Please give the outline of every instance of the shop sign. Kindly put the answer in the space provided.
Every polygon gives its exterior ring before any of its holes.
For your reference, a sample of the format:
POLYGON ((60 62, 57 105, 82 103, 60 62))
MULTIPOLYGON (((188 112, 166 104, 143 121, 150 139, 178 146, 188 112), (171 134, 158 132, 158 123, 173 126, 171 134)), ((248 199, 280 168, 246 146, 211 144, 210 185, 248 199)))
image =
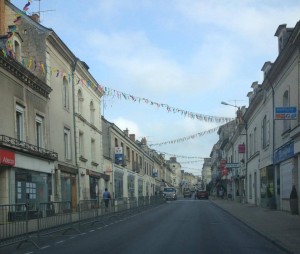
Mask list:
POLYGON ((15 164, 15 153, 7 150, 1 149, 0 150, 0 163, 1 165, 14 166, 15 164))
POLYGON ((239 163, 227 163, 226 166, 226 168, 239 168, 240 167, 239 163))
POLYGON ((238 147, 238 153, 240 153, 244 154, 245 152, 245 144, 239 144, 238 147))
POLYGON ((294 143, 289 143, 291 144, 288 144, 279 149, 274 152, 274 162, 275 164, 288 159, 294 156, 294 143))
POLYGON ((122 147, 115 147, 115 154, 123 154, 122 147))
POLYGON ((275 120, 293 120, 297 119, 297 107, 276 107, 275 110, 275 120))

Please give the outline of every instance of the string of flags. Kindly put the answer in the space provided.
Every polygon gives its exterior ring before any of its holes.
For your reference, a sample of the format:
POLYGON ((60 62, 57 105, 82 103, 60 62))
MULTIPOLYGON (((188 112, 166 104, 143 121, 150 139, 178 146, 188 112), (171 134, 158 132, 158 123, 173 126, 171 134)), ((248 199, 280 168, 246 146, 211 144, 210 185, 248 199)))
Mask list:
POLYGON ((180 168, 183 169, 184 169, 196 171, 200 171, 200 169, 198 168, 182 167, 180 168))
POLYGON ((158 151, 156 150, 157 153, 166 155, 170 157, 182 158, 187 159, 199 159, 199 160, 204 158, 205 157, 190 156, 180 155, 172 154, 160 151, 158 151))
POLYGON ((162 142, 160 143, 151 144, 148 146, 158 146, 170 144, 174 144, 187 141, 191 139, 196 139, 194 138, 200 137, 206 134, 210 134, 216 132, 221 127, 219 126, 214 128, 213 128, 202 132, 191 135, 186 137, 180 138, 174 140, 162 142))
POLYGON ((189 164, 200 163, 201 162, 202 163, 204 159, 203 157, 201 160, 191 161, 179 162, 178 160, 178 163, 183 164, 189 164))
MULTIPOLYGON (((120 100, 123 99, 127 101, 142 103, 159 108, 166 109, 168 113, 177 113, 185 117, 189 117, 189 118, 207 122, 223 123, 227 123, 233 120, 234 118, 215 116, 201 114, 173 107, 165 103, 156 102, 146 98, 143 98, 116 90, 103 85, 100 85, 90 80, 83 79, 74 74, 75 85, 84 85, 90 87, 91 89, 98 90, 102 95, 111 96, 120 100)), ((40 73, 42 75, 48 75, 63 78, 67 78, 70 84, 73 74, 59 68, 51 66, 35 59, 35 57, 21 57, 20 63, 29 70, 40 73)), ((7 39, 6 48, 2 48, 2 50, 4 57, 11 57, 17 60, 13 51, 13 47, 11 39, 13 37, 15 30, 9 32, 7 39)), ((169 143, 183 142, 192 138, 216 131, 216 128, 204 132, 189 136, 184 138, 171 141, 164 142, 157 144, 152 144, 151 146, 157 145, 161 145, 169 143)), ((16 24, 21 20, 22 14, 18 13, 14 22, 16 24)), ((28 10, 31 0, 29 0, 25 5, 23 9, 24 13, 28 10)))

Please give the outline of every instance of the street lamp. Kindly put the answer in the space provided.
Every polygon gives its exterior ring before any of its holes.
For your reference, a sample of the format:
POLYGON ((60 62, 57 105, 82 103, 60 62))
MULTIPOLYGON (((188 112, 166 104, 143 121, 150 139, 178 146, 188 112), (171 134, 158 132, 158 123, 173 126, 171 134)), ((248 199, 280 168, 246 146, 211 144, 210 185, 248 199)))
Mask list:
POLYGON ((238 106, 227 103, 228 102, 221 101, 221 104, 234 107, 236 108, 240 108, 238 106))

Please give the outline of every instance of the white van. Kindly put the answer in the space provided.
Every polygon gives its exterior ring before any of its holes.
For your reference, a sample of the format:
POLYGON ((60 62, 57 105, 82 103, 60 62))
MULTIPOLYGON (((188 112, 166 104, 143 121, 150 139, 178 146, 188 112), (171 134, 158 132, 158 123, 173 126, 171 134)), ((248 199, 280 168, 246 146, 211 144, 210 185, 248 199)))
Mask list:
POLYGON ((163 194, 166 200, 177 200, 177 198, 176 189, 173 187, 164 187, 163 192, 163 194))

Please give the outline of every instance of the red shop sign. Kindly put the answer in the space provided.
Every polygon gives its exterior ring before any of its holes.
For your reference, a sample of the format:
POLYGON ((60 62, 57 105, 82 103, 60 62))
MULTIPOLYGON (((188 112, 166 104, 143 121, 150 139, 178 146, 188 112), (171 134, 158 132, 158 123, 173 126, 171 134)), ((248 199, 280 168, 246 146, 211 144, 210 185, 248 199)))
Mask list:
POLYGON ((238 152, 241 153, 245 153, 246 147, 245 149, 245 144, 239 144, 238 147, 238 152))
POLYGON ((15 153, 12 152, 7 150, 1 149, 0 150, 0 164, 3 165, 14 166, 15 164, 15 153))

